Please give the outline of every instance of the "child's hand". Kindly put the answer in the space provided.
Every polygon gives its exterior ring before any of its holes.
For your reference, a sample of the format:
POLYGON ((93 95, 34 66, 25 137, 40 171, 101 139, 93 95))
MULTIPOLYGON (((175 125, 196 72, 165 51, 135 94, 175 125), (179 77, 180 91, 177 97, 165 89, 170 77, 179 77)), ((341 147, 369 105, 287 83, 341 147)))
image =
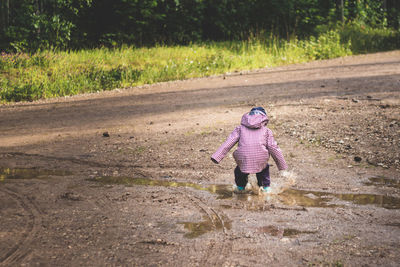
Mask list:
POLYGON ((218 162, 213 158, 210 159, 216 164, 218 164, 218 162))

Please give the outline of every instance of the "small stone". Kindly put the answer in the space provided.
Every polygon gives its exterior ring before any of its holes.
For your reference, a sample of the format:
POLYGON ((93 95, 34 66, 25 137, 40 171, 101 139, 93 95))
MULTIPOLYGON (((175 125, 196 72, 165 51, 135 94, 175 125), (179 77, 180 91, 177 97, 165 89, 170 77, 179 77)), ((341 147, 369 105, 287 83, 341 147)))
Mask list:
POLYGON ((383 168, 390 168, 388 166, 383 163, 378 163, 377 165, 382 167, 383 168))
POLYGON ((315 195, 311 193, 307 194, 305 196, 311 199, 315 199, 319 198, 315 195))
POLYGON ((82 200, 82 197, 79 195, 72 192, 67 192, 63 194, 59 197, 62 199, 70 200, 74 201, 78 201, 82 200))
POLYGON ((360 101, 358 100, 353 98, 352 101, 352 102, 357 103, 360 101))

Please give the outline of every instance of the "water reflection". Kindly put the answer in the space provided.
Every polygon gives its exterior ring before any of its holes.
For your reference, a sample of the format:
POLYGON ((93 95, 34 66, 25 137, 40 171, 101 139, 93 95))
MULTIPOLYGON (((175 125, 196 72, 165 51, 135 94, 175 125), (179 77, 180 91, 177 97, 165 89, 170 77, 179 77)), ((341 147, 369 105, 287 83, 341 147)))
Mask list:
POLYGON ((0 182, 4 181, 7 179, 43 179, 48 178, 52 176, 67 176, 72 174, 72 173, 68 171, 52 170, 47 170, 31 168, 0 168, 0 182))
POLYGON ((338 206, 337 202, 338 200, 348 202, 359 205, 374 205, 389 209, 400 209, 400 198, 393 197, 389 196, 370 194, 356 194, 348 193, 344 194, 330 193, 314 191, 299 190, 293 189, 288 189, 279 195, 283 203, 289 205, 295 205, 309 207, 333 207, 338 206))
POLYGON ((296 236, 302 234, 310 234, 317 233, 317 231, 302 231, 297 229, 289 228, 278 227, 273 225, 266 225, 268 226, 264 226, 257 228, 257 232, 261 233, 265 233, 272 236, 283 237, 291 237, 296 236))
POLYGON ((185 237, 190 238, 195 238, 208 232, 216 230, 222 230, 224 227, 229 230, 231 229, 231 221, 225 217, 222 218, 223 221, 220 220, 219 217, 212 213, 211 217, 207 216, 203 216, 204 221, 198 222, 183 222, 178 224, 183 224, 185 229, 187 229, 189 232, 184 235, 185 237))
POLYGON ((257 195, 253 194, 233 194, 231 185, 211 185, 205 186, 193 183, 153 180, 144 178, 118 177, 106 176, 108 177, 99 177, 92 179, 105 184, 143 185, 153 186, 176 187, 190 187, 199 190, 204 190, 217 195, 217 199, 235 199, 244 203, 248 210, 261 211, 266 210, 266 204, 273 202, 278 202, 290 206, 315 207, 332 207, 343 206, 343 202, 360 205, 374 205, 389 209, 400 209, 400 198, 388 196, 371 194, 359 194, 347 193, 341 194, 324 192, 293 189, 287 189, 278 194, 257 195))

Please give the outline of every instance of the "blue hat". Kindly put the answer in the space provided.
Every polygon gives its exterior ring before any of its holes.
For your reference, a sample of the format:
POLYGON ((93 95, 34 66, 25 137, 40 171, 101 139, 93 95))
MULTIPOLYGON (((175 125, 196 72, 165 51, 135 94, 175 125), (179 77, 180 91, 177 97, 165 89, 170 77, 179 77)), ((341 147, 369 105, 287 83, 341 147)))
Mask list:
POLYGON ((266 116, 266 112, 263 107, 254 107, 256 108, 252 108, 249 114, 250 115, 260 114, 266 116))

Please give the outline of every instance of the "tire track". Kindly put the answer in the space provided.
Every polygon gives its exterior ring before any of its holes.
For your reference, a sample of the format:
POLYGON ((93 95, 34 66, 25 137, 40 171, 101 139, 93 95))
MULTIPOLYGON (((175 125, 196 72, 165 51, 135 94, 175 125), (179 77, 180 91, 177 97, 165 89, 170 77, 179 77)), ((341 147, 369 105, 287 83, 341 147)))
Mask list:
POLYGON ((221 229, 223 233, 222 235, 217 233, 215 238, 211 241, 206 250, 205 254, 199 264, 199 266, 223 266, 227 259, 232 248, 232 244, 228 240, 229 232, 228 221, 223 213, 219 211, 212 207, 209 207, 200 197, 192 195, 186 190, 183 192, 177 189, 173 189, 174 191, 179 193, 185 197, 197 206, 202 212, 206 214, 213 226, 216 230, 221 229))
POLYGON ((27 230, 26 234, 24 234, 22 239, 4 255, 1 256, 0 261, 0 266, 14 266, 19 264, 26 257, 32 252, 32 243, 35 238, 40 231, 41 220, 41 216, 39 211, 34 203, 26 197, 22 196, 13 190, 2 187, 1 190, 17 201, 20 205, 29 215, 29 221, 27 224, 27 230))

